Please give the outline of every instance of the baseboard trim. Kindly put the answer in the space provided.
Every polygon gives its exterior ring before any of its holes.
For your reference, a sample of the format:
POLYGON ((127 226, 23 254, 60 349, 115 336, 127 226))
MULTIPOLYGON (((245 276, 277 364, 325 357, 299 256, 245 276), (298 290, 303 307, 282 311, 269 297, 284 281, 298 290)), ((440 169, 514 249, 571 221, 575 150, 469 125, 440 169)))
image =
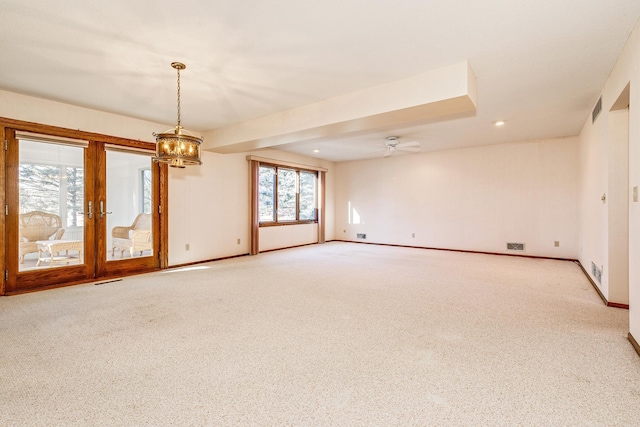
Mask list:
POLYGON ((629 304, 624 304, 612 302, 609 302, 603 294, 597 285, 593 280, 584 267, 579 261, 575 261, 581 269, 585 276, 591 284, 598 294, 606 306, 615 308, 619 308, 629 310, 629 304))
POLYGON ((168 269, 181 268, 200 264, 219 261, 236 258, 242 257, 251 255, 248 253, 244 253, 246 254, 241 254, 223 257, 211 259, 197 261, 186 263, 171 265, 166 268, 168 269))
POLYGON ((628 335, 628 339, 639 356, 640 356, 640 345, 635 339, 629 331, 628 335))
POLYGON ((384 246, 397 247, 431 250, 455 252, 478 254, 493 255, 515 257, 538 259, 578 262, 578 260, 570 258, 548 257, 520 254, 501 253, 497 252, 491 252, 468 250, 445 248, 418 246, 394 244, 381 243, 357 241, 333 239, 332 242, 339 242, 363 244, 384 246))
POLYGON ((307 246, 316 245, 321 243, 318 242, 315 242, 311 243, 303 244, 291 246, 279 248, 270 249, 266 250, 259 251, 259 253, 266 253, 271 252, 288 249, 297 248, 307 246))
POLYGON ((629 305, 628 304, 624 304, 611 302, 607 302, 607 306, 611 307, 624 309, 628 310, 629 309, 629 305))
MULTIPOLYGON (((167 269, 182 268, 200 264, 219 261, 241 257, 250 256, 249 252, 248 253, 241 254, 223 257, 211 259, 197 261, 186 263, 171 265, 167 267, 167 269)), ((300 247, 314 245, 319 244, 316 242, 304 244, 285 247, 266 250, 260 251, 259 254, 264 253, 282 250, 300 247)))

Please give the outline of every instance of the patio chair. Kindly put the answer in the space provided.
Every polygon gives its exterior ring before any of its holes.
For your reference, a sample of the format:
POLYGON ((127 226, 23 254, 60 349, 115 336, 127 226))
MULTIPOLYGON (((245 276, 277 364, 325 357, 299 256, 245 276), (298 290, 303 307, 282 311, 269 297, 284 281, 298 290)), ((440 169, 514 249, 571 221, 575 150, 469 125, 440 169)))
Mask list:
POLYGON ((152 221, 151 214, 145 214, 143 213, 138 215, 130 226, 117 226, 112 229, 112 257, 115 257, 115 251, 120 250, 120 257, 124 257, 124 252, 128 251, 132 257, 137 252, 142 255, 143 251, 153 249, 153 243, 151 225, 152 221))
POLYGON ((38 253, 37 241, 52 240, 60 240, 66 230, 62 226, 62 221, 59 215, 38 211, 33 211, 19 215, 19 262, 23 265, 25 255, 31 253, 38 253))

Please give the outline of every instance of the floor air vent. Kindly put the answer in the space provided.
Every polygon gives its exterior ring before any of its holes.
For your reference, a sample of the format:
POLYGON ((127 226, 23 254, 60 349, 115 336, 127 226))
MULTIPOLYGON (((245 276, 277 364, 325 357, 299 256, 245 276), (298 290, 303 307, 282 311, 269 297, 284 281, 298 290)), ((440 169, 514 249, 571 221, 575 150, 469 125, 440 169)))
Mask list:
POLYGON ((362 240, 366 239, 366 234, 362 233, 357 233, 357 239, 364 239, 362 240))
POLYGON ((525 249, 525 244, 523 243, 509 243, 508 241, 507 246, 507 250, 512 251, 524 251, 525 249))

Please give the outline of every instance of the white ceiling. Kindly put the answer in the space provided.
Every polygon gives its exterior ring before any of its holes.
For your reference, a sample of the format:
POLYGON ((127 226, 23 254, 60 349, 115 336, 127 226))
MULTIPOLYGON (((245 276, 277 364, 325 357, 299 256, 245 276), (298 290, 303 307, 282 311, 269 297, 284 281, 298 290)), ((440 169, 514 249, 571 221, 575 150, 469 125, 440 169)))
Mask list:
POLYGON ((463 117, 311 142, 289 144, 277 148, 338 161, 382 156, 385 136, 394 135, 421 142, 423 151, 523 140, 576 135, 585 122, 625 42, 640 15, 639 0, 399 0, 395 1, 347 0, 273 0, 269 1, 189 0, 99 0, 0 0, 2 23, 0 27, 0 89, 6 90, 172 125, 176 122, 176 74, 169 64, 178 60, 188 65, 182 73, 182 123, 188 129, 202 132, 383 84, 468 59, 478 81, 478 107, 475 114, 463 117), (490 123, 499 118, 509 121, 500 129, 490 123))

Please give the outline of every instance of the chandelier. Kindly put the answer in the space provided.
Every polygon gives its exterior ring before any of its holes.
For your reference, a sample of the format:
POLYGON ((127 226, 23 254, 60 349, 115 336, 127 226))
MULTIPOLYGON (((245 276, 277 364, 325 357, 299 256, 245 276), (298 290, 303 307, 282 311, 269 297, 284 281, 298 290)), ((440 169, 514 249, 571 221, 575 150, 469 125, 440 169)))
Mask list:
POLYGON ((183 168, 187 165, 201 165, 201 150, 200 146, 203 140, 181 127, 180 99, 180 71, 185 69, 187 66, 179 62, 174 62, 170 65, 177 70, 177 124, 174 128, 158 134, 152 133, 156 139, 156 156, 152 160, 167 163, 172 167, 183 168))

